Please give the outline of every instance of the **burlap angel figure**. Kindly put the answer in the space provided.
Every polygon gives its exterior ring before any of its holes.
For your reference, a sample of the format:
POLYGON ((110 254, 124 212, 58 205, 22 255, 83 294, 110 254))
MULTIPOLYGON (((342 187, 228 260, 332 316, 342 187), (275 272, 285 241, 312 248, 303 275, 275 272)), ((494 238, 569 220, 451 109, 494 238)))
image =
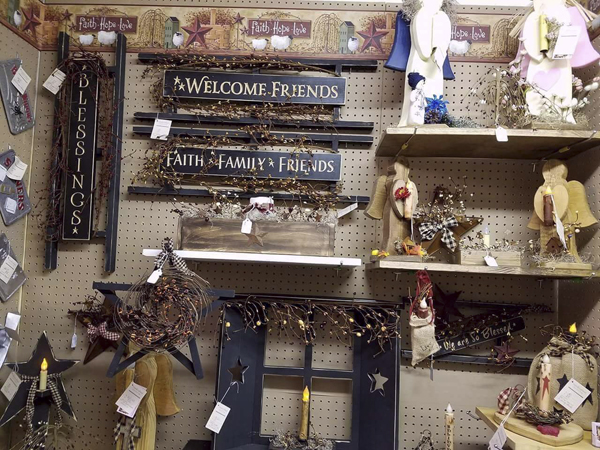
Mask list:
POLYGON ((396 254, 395 241, 402 241, 407 237, 411 236, 411 220, 418 203, 418 192, 415 184, 408 179, 409 171, 408 161, 402 157, 398 157, 392 165, 388 167, 388 174, 379 177, 375 184, 372 198, 364 213, 367 217, 377 220, 383 219, 383 237, 380 249, 391 254, 396 254))
POLYGON ((117 374, 116 379, 116 399, 122 394, 132 381, 147 388, 147 392, 139 406, 134 419, 129 419, 124 416, 120 416, 118 425, 115 429, 116 450, 130 450, 132 442, 136 450, 155 450, 157 416, 171 416, 177 414, 180 410, 176 403, 173 387, 173 368, 169 355, 151 353, 138 360, 135 364, 135 369, 127 369, 117 374))
POLYGON ((542 172, 545 181, 543 185, 538 188, 534 198, 534 212, 527 228, 540 231, 540 240, 541 254, 549 253, 549 243, 554 240, 559 240, 555 225, 548 226, 544 224, 544 195, 549 187, 553 196, 555 208, 554 213, 562 222, 565 227, 565 239, 568 251, 577 262, 582 262, 577 250, 576 235, 576 229, 588 227, 598 222, 593 215, 588 202, 583 184, 575 180, 567 181, 568 169, 563 161, 555 160, 549 160, 544 164, 542 172))

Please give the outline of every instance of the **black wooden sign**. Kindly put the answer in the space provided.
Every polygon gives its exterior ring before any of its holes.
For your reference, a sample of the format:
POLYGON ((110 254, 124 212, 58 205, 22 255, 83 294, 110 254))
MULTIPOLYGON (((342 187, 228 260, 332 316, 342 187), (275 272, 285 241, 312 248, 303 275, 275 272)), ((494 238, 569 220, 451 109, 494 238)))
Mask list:
POLYGON ((68 137, 66 178, 64 188, 64 203, 62 235, 63 240, 90 240, 92 231, 93 203, 93 194, 95 174, 95 159, 96 147, 98 82, 96 74, 90 70, 85 70, 85 61, 81 61, 82 70, 73 77, 71 88, 71 98, 68 137))
POLYGON ((258 102, 269 102, 303 104, 344 105, 346 96, 346 79, 341 77, 303 76, 268 74, 203 72, 178 70, 166 70, 164 76, 163 96, 169 97, 258 102))
POLYGON ((514 333, 521 331, 525 329, 525 325, 523 317, 519 316, 505 321, 501 321, 494 325, 483 327, 477 331, 466 331, 459 336, 451 338, 437 340, 441 348, 434 356, 440 356, 475 346, 488 341, 498 339, 514 333))
POLYGON ((306 153, 274 152, 212 149, 203 149, 191 147, 180 147, 167 155, 163 160, 161 166, 163 170, 170 171, 180 174, 191 175, 201 174, 209 176, 254 176, 258 178, 273 178, 277 179, 294 178, 306 180, 325 181, 335 182, 341 179, 342 158, 340 154, 333 154, 327 153, 310 155, 306 153))

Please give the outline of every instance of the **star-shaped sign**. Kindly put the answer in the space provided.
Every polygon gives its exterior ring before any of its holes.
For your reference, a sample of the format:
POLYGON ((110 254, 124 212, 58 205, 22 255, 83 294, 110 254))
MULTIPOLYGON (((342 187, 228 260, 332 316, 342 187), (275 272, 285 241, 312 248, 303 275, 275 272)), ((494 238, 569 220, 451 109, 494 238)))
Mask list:
POLYGON ((29 30, 35 39, 37 37, 36 28, 37 26, 41 25, 41 22, 37 16, 35 15, 33 7, 30 7, 29 10, 22 9, 22 13, 24 18, 24 23, 22 28, 23 32, 29 30))
POLYGON ((245 18, 246 17, 241 16, 239 12, 238 12, 234 19, 233 25, 240 24, 242 24, 242 22, 245 18))
MULTIPOLYGON (((39 376, 42 363, 45 358, 48 365, 48 375, 59 374, 67 370, 79 362, 75 360, 64 360, 56 359, 49 341, 45 332, 43 332, 28 362, 10 363, 5 364, 10 368, 14 370, 18 370, 18 374, 34 377, 39 376)), ((10 402, 0 420, 0 426, 5 424, 16 416, 19 412, 25 408, 28 395, 33 383, 37 383, 37 381, 31 381, 23 380, 19 386, 17 391, 13 398, 10 402)), ((76 418, 63 384, 60 375, 56 380, 56 384, 60 396, 62 400, 61 409, 72 418, 76 418)))
POLYGON ((458 309, 455 305, 462 291, 455 292, 447 295, 436 283, 434 286, 434 301, 436 325, 442 329, 447 326, 450 322, 451 317, 456 317, 463 318, 465 317, 458 309))
POLYGON ((235 366, 228 369, 232 376, 231 385, 236 384, 244 384, 244 376, 245 372, 249 369, 249 366, 244 366, 241 361, 241 357, 238 357, 237 363, 235 366))
POLYGON ((384 31, 377 31, 375 24, 371 21, 370 27, 366 30, 362 31, 358 31, 358 33, 364 40, 363 44, 360 50, 361 54, 362 53, 369 48, 374 47, 381 53, 383 53, 383 49, 381 43, 381 39, 390 32, 384 31))
POLYGON ((181 28, 188 33, 188 39, 185 45, 187 47, 196 42, 200 42, 206 49, 207 47, 205 36, 213 27, 203 27, 199 21, 198 17, 196 17, 192 26, 184 27, 181 28))
MULTIPOLYGON (((494 348, 497 353, 497 360, 502 363, 506 362, 510 362, 514 359, 514 355, 516 355, 519 351, 519 350, 511 348, 509 344, 508 340, 499 346, 494 346, 494 348)), ((544 390, 546 390, 547 385, 548 384, 544 385, 544 390)), ((550 381, 548 378, 548 383, 550 381)))
MULTIPOLYGON (((483 219, 479 217, 466 217, 458 219, 457 217, 458 226, 450 228, 451 231, 457 243, 462 239, 462 237, 478 225, 482 223, 483 219)), ((422 248, 427 251, 428 256, 433 254, 442 248, 442 233, 440 230, 431 241, 422 241, 422 248)))
POLYGON ((379 369, 376 369, 374 373, 369 373, 367 374, 371 382, 370 393, 375 393, 373 392, 379 391, 382 396, 385 396, 384 385, 389 379, 381 375, 379 369))

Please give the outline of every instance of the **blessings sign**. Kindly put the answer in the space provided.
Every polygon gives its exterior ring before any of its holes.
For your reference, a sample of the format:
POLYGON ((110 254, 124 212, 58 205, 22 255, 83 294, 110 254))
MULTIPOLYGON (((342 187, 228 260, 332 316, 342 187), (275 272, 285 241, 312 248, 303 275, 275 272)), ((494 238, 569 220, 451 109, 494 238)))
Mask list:
POLYGON ((167 70, 164 75, 163 96, 169 97, 258 102, 270 102, 304 104, 344 105, 346 96, 346 79, 341 77, 333 77, 281 75, 260 74, 203 72, 175 70, 167 70))

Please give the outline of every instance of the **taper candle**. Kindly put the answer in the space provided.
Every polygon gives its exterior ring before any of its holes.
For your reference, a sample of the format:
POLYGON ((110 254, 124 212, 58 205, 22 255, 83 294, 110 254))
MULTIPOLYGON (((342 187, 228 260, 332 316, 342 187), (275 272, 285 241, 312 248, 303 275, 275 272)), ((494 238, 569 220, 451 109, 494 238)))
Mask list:
POLYGON ((486 225, 483 232, 483 243, 486 248, 490 248, 491 244, 489 227, 486 225))
POLYGON ((41 369, 39 379, 39 391, 43 391, 47 389, 47 374, 48 364, 45 358, 44 358, 42 363, 41 365, 41 369))
POLYGON ((542 358, 541 363, 539 377, 540 388, 539 392, 538 401, 538 406, 540 410, 547 411, 551 410, 550 406, 551 398, 549 389, 550 387, 550 381, 552 377, 552 366, 548 355, 544 354, 542 358))
POLYGON ((445 412, 445 450, 453 450, 454 446, 454 411, 449 403, 445 412))
POLYGON ((554 222, 553 211, 553 205, 552 190, 550 186, 548 186, 544 194, 543 199, 543 204, 544 226, 553 226, 554 222))
POLYGON ((408 220, 412 218, 415 205, 414 204, 416 188, 415 184, 412 181, 408 180, 406 184, 406 190, 410 193, 409 197, 404 200, 404 218, 408 220))
POLYGON ((310 392, 307 386, 306 386, 303 393, 302 400, 302 413, 301 422, 298 439, 303 442, 308 439, 309 412, 310 406, 310 392))
POLYGON ((542 14, 539 18, 539 27, 540 35, 539 39, 540 45, 540 52, 547 52, 549 49, 549 41, 547 37, 548 33, 548 23, 546 15, 542 14))

